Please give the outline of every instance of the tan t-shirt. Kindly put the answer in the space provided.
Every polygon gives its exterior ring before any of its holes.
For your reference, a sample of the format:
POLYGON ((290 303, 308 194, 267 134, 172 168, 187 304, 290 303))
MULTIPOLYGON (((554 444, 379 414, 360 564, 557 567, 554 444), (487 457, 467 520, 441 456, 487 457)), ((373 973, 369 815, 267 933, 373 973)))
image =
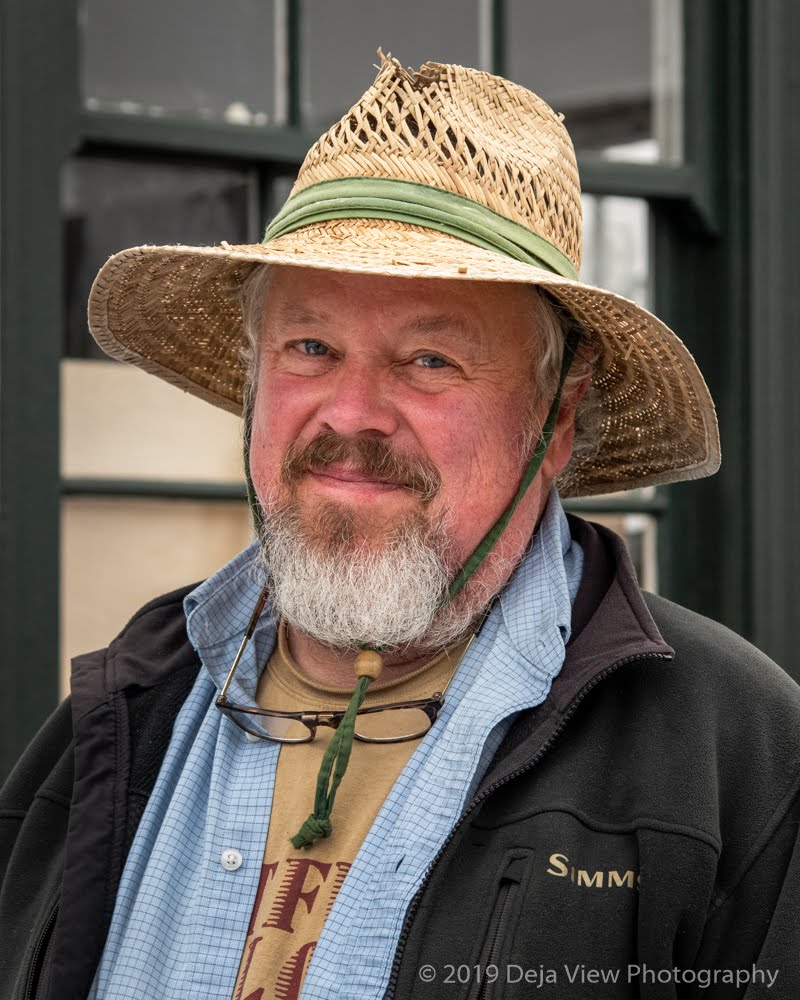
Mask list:
MULTIPOLYGON (((270 822, 261 876, 232 1000, 296 1000, 322 927, 347 873, 386 796, 420 740, 386 744, 368 744, 354 740, 348 769, 338 790, 331 818, 334 829, 330 837, 316 842, 311 848, 295 849, 289 841, 312 811, 317 777, 323 754, 334 732, 329 728, 319 728, 314 742, 281 746, 270 822)), ((278 643, 260 680, 257 695, 259 705, 281 711, 345 709, 353 688, 328 687, 310 682, 291 659, 284 629, 280 629, 278 643)), ((401 679, 374 681, 366 693, 365 707, 430 697, 445 686, 467 645, 465 640, 401 679)))

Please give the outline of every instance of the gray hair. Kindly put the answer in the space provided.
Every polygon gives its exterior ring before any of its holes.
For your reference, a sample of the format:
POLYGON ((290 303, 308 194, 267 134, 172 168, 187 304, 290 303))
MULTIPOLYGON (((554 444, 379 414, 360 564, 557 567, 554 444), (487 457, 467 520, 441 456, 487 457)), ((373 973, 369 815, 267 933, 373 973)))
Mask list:
MULTIPOLYGON (((520 450, 526 458, 542 430, 534 411, 543 398, 552 398, 558 384, 566 335, 578 324, 567 309, 548 294, 535 286, 530 286, 532 301, 532 329, 537 336, 531 343, 534 391, 531 395, 531 406, 520 442, 520 450)), ((561 492, 568 491, 576 469, 588 462, 597 454, 602 440, 602 417, 600 393, 591 379, 602 353, 595 340, 582 330, 582 335, 563 387, 561 398, 567 400, 585 378, 590 377, 589 385, 577 405, 575 413, 575 431, 572 458, 556 481, 561 492)), ((274 270, 268 263, 255 267, 242 286, 241 301, 246 342, 242 350, 242 360, 246 375, 243 407, 247 434, 252 413, 259 356, 259 350, 267 293, 274 270)))
MULTIPOLYGON (((531 404, 536 405, 542 398, 551 399, 558 386, 566 337, 573 329, 578 329, 581 336, 562 389, 562 400, 569 400, 581 382, 589 378, 588 386, 576 406, 574 418, 574 438, 571 459, 555 482, 561 494, 569 492, 577 470, 596 456, 601 446, 603 432, 601 394, 592 377, 603 353, 595 338, 582 329, 570 312, 546 292, 534 286, 530 286, 533 300, 532 328, 535 332, 534 351, 534 391, 531 404)), ((529 455, 541 430, 533 419, 527 442, 526 455, 529 455)))

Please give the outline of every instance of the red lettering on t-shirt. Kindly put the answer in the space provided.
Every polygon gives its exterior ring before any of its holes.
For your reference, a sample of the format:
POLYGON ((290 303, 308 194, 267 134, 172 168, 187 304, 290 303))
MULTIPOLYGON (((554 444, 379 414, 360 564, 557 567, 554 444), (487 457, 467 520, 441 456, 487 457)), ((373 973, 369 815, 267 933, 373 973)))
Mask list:
POLYGON ((308 858, 291 858, 286 861, 287 873, 281 877, 275 899, 268 918, 261 926, 265 928, 277 928, 293 934, 294 930, 292 923, 295 912, 301 900, 310 914, 322 883, 326 880, 331 867, 331 863, 324 863, 308 858), (306 879, 313 868, 322 877, 313 887, 305 888, 306 879))
POLYGON ((305 971, 317 942, 313 941, 305 944, 287 960, 277 978, 275 986, 275 1000, 297 1000, 303 981, 305 971))
POLYGON ((274 862, 269 864, 262 864, 261 873, 258 886, 253 908, 251 915, 247 933, 248 937, 255 932, 255 922, 267 884, 270 878, 274 878, 277 872, 278 866, 278 862, 274 862))
POLYGON ((239 984, 232 1000, 262 1000, 263 988, 259 988, 251 993, 243 999, 242 995, 245 983, 247 979, 255 950, 257 946, 263 939, 261 936, 252 940, 249 944, 247 950, 247 956, 239 978, 239 984))

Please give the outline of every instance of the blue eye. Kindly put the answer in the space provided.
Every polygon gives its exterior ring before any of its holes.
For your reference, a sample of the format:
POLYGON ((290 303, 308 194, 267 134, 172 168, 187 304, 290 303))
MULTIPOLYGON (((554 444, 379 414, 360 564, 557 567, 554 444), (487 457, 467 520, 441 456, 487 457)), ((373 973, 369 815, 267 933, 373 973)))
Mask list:
POLYGON ((431 355, 422 355, 415 359, 415 362, 426 368, 435 369, 440 369, 448 366, 448 363, 442 358, 438 356, 430 354, 431 355))
POLYGON ((328 349, 326 345, 316 340, 305 340, 297 343, 297 348, 303 353, 312 356, 322 356, 328 353, 328 349))

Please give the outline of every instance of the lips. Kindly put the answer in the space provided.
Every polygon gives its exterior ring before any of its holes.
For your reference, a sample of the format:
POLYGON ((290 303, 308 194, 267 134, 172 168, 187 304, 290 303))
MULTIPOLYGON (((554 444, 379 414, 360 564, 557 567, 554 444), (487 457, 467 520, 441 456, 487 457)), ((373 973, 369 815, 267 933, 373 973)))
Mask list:
POLYGON ((389 478, 379 478, 355 468, 343 466, 330 466, 321 468, 311 468, 307 471, 312 475, 329 479, 344 483, 363 484, 373 486, 381 486, 389 488, 408 488, 406 484, 389 478))

